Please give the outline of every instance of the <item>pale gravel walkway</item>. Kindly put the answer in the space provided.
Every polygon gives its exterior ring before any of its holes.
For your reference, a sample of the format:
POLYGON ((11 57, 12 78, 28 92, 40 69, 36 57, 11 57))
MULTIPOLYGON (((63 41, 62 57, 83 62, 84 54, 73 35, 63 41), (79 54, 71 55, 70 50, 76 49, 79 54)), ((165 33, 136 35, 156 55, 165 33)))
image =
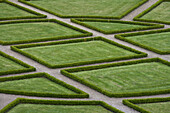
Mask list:
MULTIPOLYGON (((50 69, 28 58, 11 50, 10 51, 10 46, 4 46, 0 45, 0 50, 18 59, 23 61, 28 64, 33 66, 38 70, 35 72, 44 72, 48 73, 53 76, 63 81, 80 89, 86 92, 90 95, 90 98, 84 99, 71 99, 53 98, 49 98, 33 97, 14 95, 4 94, 0 94, 0 109, 1 109, 6 105, 18 97, 34 98, 39 99, 45 99, 64 100, 101 100, 125 112, 126 113, 138 113, 138 112, 130 108, 123 105, 121 100, 126 98, 110 98, 98 92, 79 83, 60 74, 60 69, 50 69)), ((105 35, 96 31, 92 30, 82 26, 70 22, 70 19, 66 19, 60 18, 45 12, 26 5, 21 3, 17 2, 17 0, 10 0, 20 5, 28 8, 40 13, 47 15, 49 19, 53 18, 54 19, 60 20, 67 23, 75 26, 93 33, 94 35, 92 36, 102 36, 106 38, 114 41, 119 43, 136 49, 143 52, 148 53, 148 57, 145 58, 150 58, 157 57, 170 61, 170 55, 160 55, 144 49, 125 42, 118 40, 114 38, 114 35, 105 35)), ((128 15, 123 18, 122 20, 132 20, 132 18, 141 12, 149 7, 157 1, 158 0, 148 0, 150 1, 146 3, 128 15)), ((170 94, 167 94, 163 95, 148 96, 138 97, 129 97, 132 98, 143 98, 162 97, 169 97, 170 95, 170 94)), ((27 74, 29 73, 23 73, 21 74, 9 75, 7 76, 11 76, 27 74)), ((164 27, 166 28, 170 28, 169 24, 164 27)), ((97 63, 100 64, 105 64, 103 63, 97 63)), ((36 73, 34 72, 28 72, 31 73, 36 73)), ((96 65, 98 64, 94 64, 92 65, 96 65)))

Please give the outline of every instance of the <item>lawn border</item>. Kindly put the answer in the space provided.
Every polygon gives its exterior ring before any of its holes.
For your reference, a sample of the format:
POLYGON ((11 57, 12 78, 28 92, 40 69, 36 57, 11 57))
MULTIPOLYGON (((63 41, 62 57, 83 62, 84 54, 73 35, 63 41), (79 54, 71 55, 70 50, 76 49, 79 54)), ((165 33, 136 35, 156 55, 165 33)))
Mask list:
POLYGON ((46 73, 42 72, 41 73, 37 73, 31 74, 23 75, 8 77, 4 77, 0 78, 0 82, 10 81, 17 80, 27 79, 41 77, 47 78, 47 79, 68 89, 73 91, 74 92, 79 94, 60 94, 48 93, 32 92, 28 91, 24 91, 10 90, 0 89, 0 93, 10 94, 21 95, 29 96, 42 97, 46 97, 61 98, 88 98, 89 96, 88 94, 83 91, 79 90, 81 89, 75 88, 75 87, 68 84, 46 73))
POLYGON ((0 72, 0 77, 2 75, 15 74, 26 72, 34 71, 37 69, 35 68, 34 67, 27 64, 22 61, 15 58, 11 56, 10 56, 7 54, 1 51, 0 50, 0 55, 18 64, 26 68, 24 69, 17 69, 13 70, 3 71, 0 72))
POLYGON ((127 11, 123 13, 119 16, 114 17, 110 16, 92 16, 94 15, 88 16, 80 16, 82 15, 78 16, 71 16, 59 14, 49 10, 33 4, 28 2, 26 2, 30 0, 25 1, 27 0, 17 0, 20 2, 25 4, 36 8, 44 11, 59 17, 64 18, 96 18, 111 19, 121 19, 122 18, 131 12, 136 9, 140 6, 147 2, 149 0, 143 0, 137 4, 128 9, 127 11))
POLYGON ((144 48, 159 54, 163 55, 170 54, 170 51, 162 51, 149 46, 147 46, 145 45, 134 41, 126 38, 126 37, 133 36, 142 35, 151 34, 165 32, 170 32, 170 28, 166 28, 168 29, 161 29, 149 31, 140 32, 132 33, 121 34, 115 35, 115 39, 116 38, 120 40, 123 40, 124 41, 140 47, 144 48))
POLYGON ((61 73, 62 74, 69 78, 70 78, 87 86, 105 95, 109 97, 114 97, 118 98, 125 97, 130 97, 143 96, 147 96, 151 95, 160 94, 170 93, 170 89, 168 90, 149 91, 138 92, 134 92, 126 93, 128 92, 122 93, 110 93, 110 92, 103 89, 94 85, 87 81, 78 77, 73 74, 72 73, 72 72, 87 71, 98 69, 106 68, 111 67, 122 66, 126 65, 130 65, 142 63, 149 62, 160 62, 166 65, 170 66, 170 62, 163 60, 159 58, 152 58, 148 59, 134 60, 132 61, 122 62, 106 64, 93 66, 80 67, 76 68, 64 69, 60 71, 61 73))
POLYGON ((102 101, 88 100, 87 101, 83 100, 84 101, 78 100, 50 100, 34 99, 18 98, 17 98, 2 109, 1 108, 0 113, 2 113, 7 112, 16 106, 21 103, 22 104, 39 104, 54 105, 99 105, 110 111, 117 113, 125 113, 121 111, 102 101))
POLYGON ((68 36, 59 36, 46 38, 32 39, 28 40, 12 41, 0 41, 0 44, 5 45, 16 44, 20 44, 34 42, 40 42, 45 41, 58 40, 62 39, 75 38, 90 36, 94 35, 93 34, 89 32, 84 30, 68 24, 58 20, 54 19, 36 19, 32 20, 24 20, 12 21, 0 22, 0 25, 9 24, 24 23, 29 23, 44 22, 50 22, 58 24, 71 29, 79 32, 83 34, 72 35, 68 36))
POLYGON ((39 13, 29 9, 16 4, 10 1, 6 0, 2 0, 1 2, 0 0, 0 3, 6 3, 7 4, 15 7, 22 10, 35 15, 37 16, 22 16, 12 17, 0 18, 0 20, 7 20, 20 19, 31 19, 42 18, 46 18, 47 16, 43 14, 39 13))
POLYGON ((55 42, 43 43, 29 44, 21 45, 11 46, 11 48, 12 50, 22 54, 23 55, 28 57, 48 67, 49 68, 56 68, 69 67, 83 65, 96 63, 105 62, 109 62, 111 61, 122 60, 135 58, 146 57, 147 55, 147 54, 131 48, 117 43, 115 42, 102 37, 96 37, 92 38, 78 39, 71 40, 59 41, 55 42), (30 54, 19 49, 26 48, 40 46, 54 45, 61 44, 75 43, 82 42, 91 41, 95 41, 93 40, 98 40, 103 41, 105 42, 113 45, 124 49, 135 53, 138 55, 130 55, 125 57, 109 58, 104 59, 100 60, 83 61, 79 62, 63 64, 56 65, 52 65, 42 60, 37 58, 30 54))
POLYGON ((151 98, 137 99, 125 99, 122 101, 124 105, 125 105, 138 111, 142 113, 152 113, 134 104, 143 104, 147 103, 145 104, 150 103, 165 102, 166 102, 170 101, 170 97, 165 97, 163 98, 151 98))
POLYGON ((98 19, 71 19, 71 22, 73 22, 84 26, 97 31, 102 33, 105 34, 121 33, 126 32, 137 31, 146 30, 158 28, 164 28, 164 25, 150 23, 138 22, 134 21, 130 21, 114 20, 98 19), (106 31, 101 29, 94 26, 88 25, 90 24, 82 23, 85 22, 87 21, 92 22, 101 22, 116 23, 123 23, 127 24, 140 25, 144 25, 149 27, 145 27, 145 28, 141 26, 141 28, 126 29, 118 30, 114 30, 106 31))
POLYGON ((170 22, 169 20, 169 22, 167 21, 155 20, 145 19, 139 18, 141 17, 148 13, 161 4, 161 3, 169 1, 167 2, 170 2, 170 0, 160 0, 154 4, 150 7, 135 17, 134 16, 133 20, 138 21, 151 22, 159 23, 168 24, 169 26, 170 22))

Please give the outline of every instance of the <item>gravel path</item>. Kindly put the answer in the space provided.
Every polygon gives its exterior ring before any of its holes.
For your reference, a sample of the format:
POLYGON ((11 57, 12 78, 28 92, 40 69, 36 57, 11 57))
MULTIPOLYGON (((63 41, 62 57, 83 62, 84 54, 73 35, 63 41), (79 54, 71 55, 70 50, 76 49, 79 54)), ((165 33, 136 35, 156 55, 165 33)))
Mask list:
MULTIPOLYGON (((0 45, 0 50, 18 59, 23 61, 28 64, 33 66, 38 70, 35 72, 30 72, 26 73, 18 74, 13 75, 13 74, 6 76, 11 76, 27 74, 32 73, 40 72, 44 72, 48 73, 53 76, 65 82, 86 92, 90 95, 90 98, 84 99, 66 99, 67 100, 100 100, 105 102, 112 106, 117 108, 126 113, 138 113, 138 112, 122 104, 122 99, 128 99, 126 98, 110 98, 98 92, 79 83, 60 74, 60 69, 50 69, 28 58, 11 50, 10 51, 10 46, 4 46, 0 45)), ((60 18, 43 11, 37 9, 18 2, 16 1, 18 0, 9 0, 17 4, 33 10, 40 13, 47 15, 47 18, 50 19, 55 19, 60 20, 64 22, 80 28, 93 33, 94 35, 92 36, 102 36, 106 38, 135 49, 146 53, 148 54, 148 57, 144 57, 147 58, 152 58, 157 57, 170 61, 170 55, 160 55, 155 53, 151 51, 146 50, 137 46, 124 42, 114 38, 114 35, 105 35, 96 31, 87 28, 74 23, 70 22, 70 19, 66 19, 60 18)), ((4 94, 0 94, 0 109, 1 109, 9 103, 14 100, 18 97, 34 98, 39 99, 48 99, 61 100, 65 100, 65 99, 59 98, 50 98, 34 97, 24 96, 14 95, 4 94)), ((122 20, 132 20, 134 16, 138 15, 141 12, 149 7, 157 1, 159 0, 148 0, 150 1, 146 3, 135 10, 123 18, 122 20)), ((129 97, 132 98, 144 98, 163 97, 169 97, 170 95, 170 94, 167 94, 163 95, 148 96, 138 97, 129 97)), ((170 28, 169 24, 164 27, 166 28, 170 28)), ((100 64, 106 64, 104 63, 97 63, 100 64)), ((128 61, 129 60, 125 60, 123 61, 128 61)), ((98 64, 94 64, 92 65, 96 65, 98 64)), ((121 62, 123 62, 122 61, 118 61, 121 62)), ((130 59, 133 60, 135 59, 130 59)))

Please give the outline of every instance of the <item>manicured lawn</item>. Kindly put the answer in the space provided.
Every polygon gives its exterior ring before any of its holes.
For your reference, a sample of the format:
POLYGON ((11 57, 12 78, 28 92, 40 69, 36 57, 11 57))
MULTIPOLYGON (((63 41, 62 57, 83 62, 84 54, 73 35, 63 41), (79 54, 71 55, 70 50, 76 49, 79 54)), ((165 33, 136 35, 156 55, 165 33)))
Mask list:
POLYGON ((131 29, 144 27, 148 27, 149 26, 139 25, 127 24, 123 23, 119 23, 105 22, 82 22, 84 23, 97 28, 105 31, 112 31, 116 30, 131 29))
POLYGON ((20 23, 8 24, 0 25, 0 41, 10 43, 22 41, 33 40, 49 38, 52 38, 57 37, 62 38, 62 36, 66 36, 79 35, 84 34, 80 32, 67 27, 56 23, 50 22, 33 22, 31 23, 20 23))
POLYGON ((2 82, 0 84, 0 90, 13 90, 18 91, 33 92, 46 93, 63 94, 76 94, 76 93, 68 89, 67 88, 60 85, 45 78, 28 78, 30 79, 17 80, 2 82))
POLYGON ((41 97, 45 97, 62 98, 85 98, 90 96, 86 93, 70 85, 51 76, 46 73, 35 73, 33 74, 23 75, 8 77, 4 77, 0 78, 0 93, 10 94, 19 95, 32 96, 41 97))
POLYGON ((8 4, 3 2, 4 3, 0 3, 0 18, 14 17, 21 16, 35 16, 35 15, 25 11, 14 6, 12 6, 8 4))
POLYGON ((163 2, 155 8, 151 10, 151 11, 147 13, 143 16, 142 15, 141 19, 154 20, 161 21, 170 22, 170 9, 169 5, 170 7, 170 2, 169 1, 165 1, 163 2))
POLYGON ((31 1, 27 1, 27 2, 35 5, 58 14, 66 16, 100 16, 117 17, 121 15, 126 12, 130 9, 132 8, 140 2, 143 0, 140 0, 104 0, 38 0, 34 1, 35 0, 31 1))
POLYGON ((11 70, 25 69, 27 68, 11 60, 0 55, 0 72, 3 72, 11 70))
POLYGON ((163 32, 159 33, 147 34, 143 35, 129 36, 125 37, 125 39, 132 41, 138 44, 144 45, 145 47, 152 48, 159 51, 166 52, 170 52, 170 39, 169 35, 170 37, 170 32, 163 32))
POLYGON ((169 105, 170 107, 170 102, 159 102, 155 103, 150 103, 138 104, 136 105, 152 113, 169 113, 170 109, 169 105))
POLYGON ((108 110, 101 106, 97 105, 51 105, 35 104, 20 104, 18 105, 9 111, 9 113, 30 113, 34 112, 39 113, 112 113, 112 112, 108 110))
POLYGON ((111 58, 126 57, 132 55, 137 55, 136 53, 129 51, 115 45, 110 44, 106 42, 99 40, 90 41, 86 41, 86 39, 83 40, 85 41, 74 43, 60 44, 44 46, 39 46, 24 48, 19 49, 26 53, 53 66, 58 65, 63 65, 73 63, 84 62, 97 60, 101 60, 109 58, 111 58))
MULTIPOLYGON (((72 75, 73 75, 79 78, 75 80, 77 80, 79 79, 84 80, 83 84, 84 82, 86 85, 85 81, 96 87, 95 89, 99 88, 112 94, 125 94, 131 93, 135 95, 135 93, 139 92, 154 91, 162 90, 166 90, 170 88, 169 82, 170 78, 169 73, 170 73, 170 69, 168 65, 163 64, 159 62, 147 62, 143 63, 127 65, 124 66, 123 64, 120 66, 113 67, 109 66, 108 68, 102 68, 98 69, 92 68, 94 70, 90 70, 90 67, 88 68, 89 70, 83 71, 83 68, 81 69, 82 71, 69 72, 72 74, 68 77, 72 78, 72 75)), ((68 73, 69 71, 69 69, 68 68, 68 73)), ((73 79, 75 78, 74 76, 73 79)))

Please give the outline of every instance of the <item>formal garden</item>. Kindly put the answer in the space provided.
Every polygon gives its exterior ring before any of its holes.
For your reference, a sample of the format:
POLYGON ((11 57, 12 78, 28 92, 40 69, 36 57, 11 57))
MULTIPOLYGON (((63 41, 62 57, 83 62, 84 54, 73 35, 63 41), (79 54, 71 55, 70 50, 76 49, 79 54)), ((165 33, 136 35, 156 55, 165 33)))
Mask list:
POLYGON ((170 0, 79 0, 0 0, 0 113, 91 113, 169 113, 170 107, 170 38, 170 0))

